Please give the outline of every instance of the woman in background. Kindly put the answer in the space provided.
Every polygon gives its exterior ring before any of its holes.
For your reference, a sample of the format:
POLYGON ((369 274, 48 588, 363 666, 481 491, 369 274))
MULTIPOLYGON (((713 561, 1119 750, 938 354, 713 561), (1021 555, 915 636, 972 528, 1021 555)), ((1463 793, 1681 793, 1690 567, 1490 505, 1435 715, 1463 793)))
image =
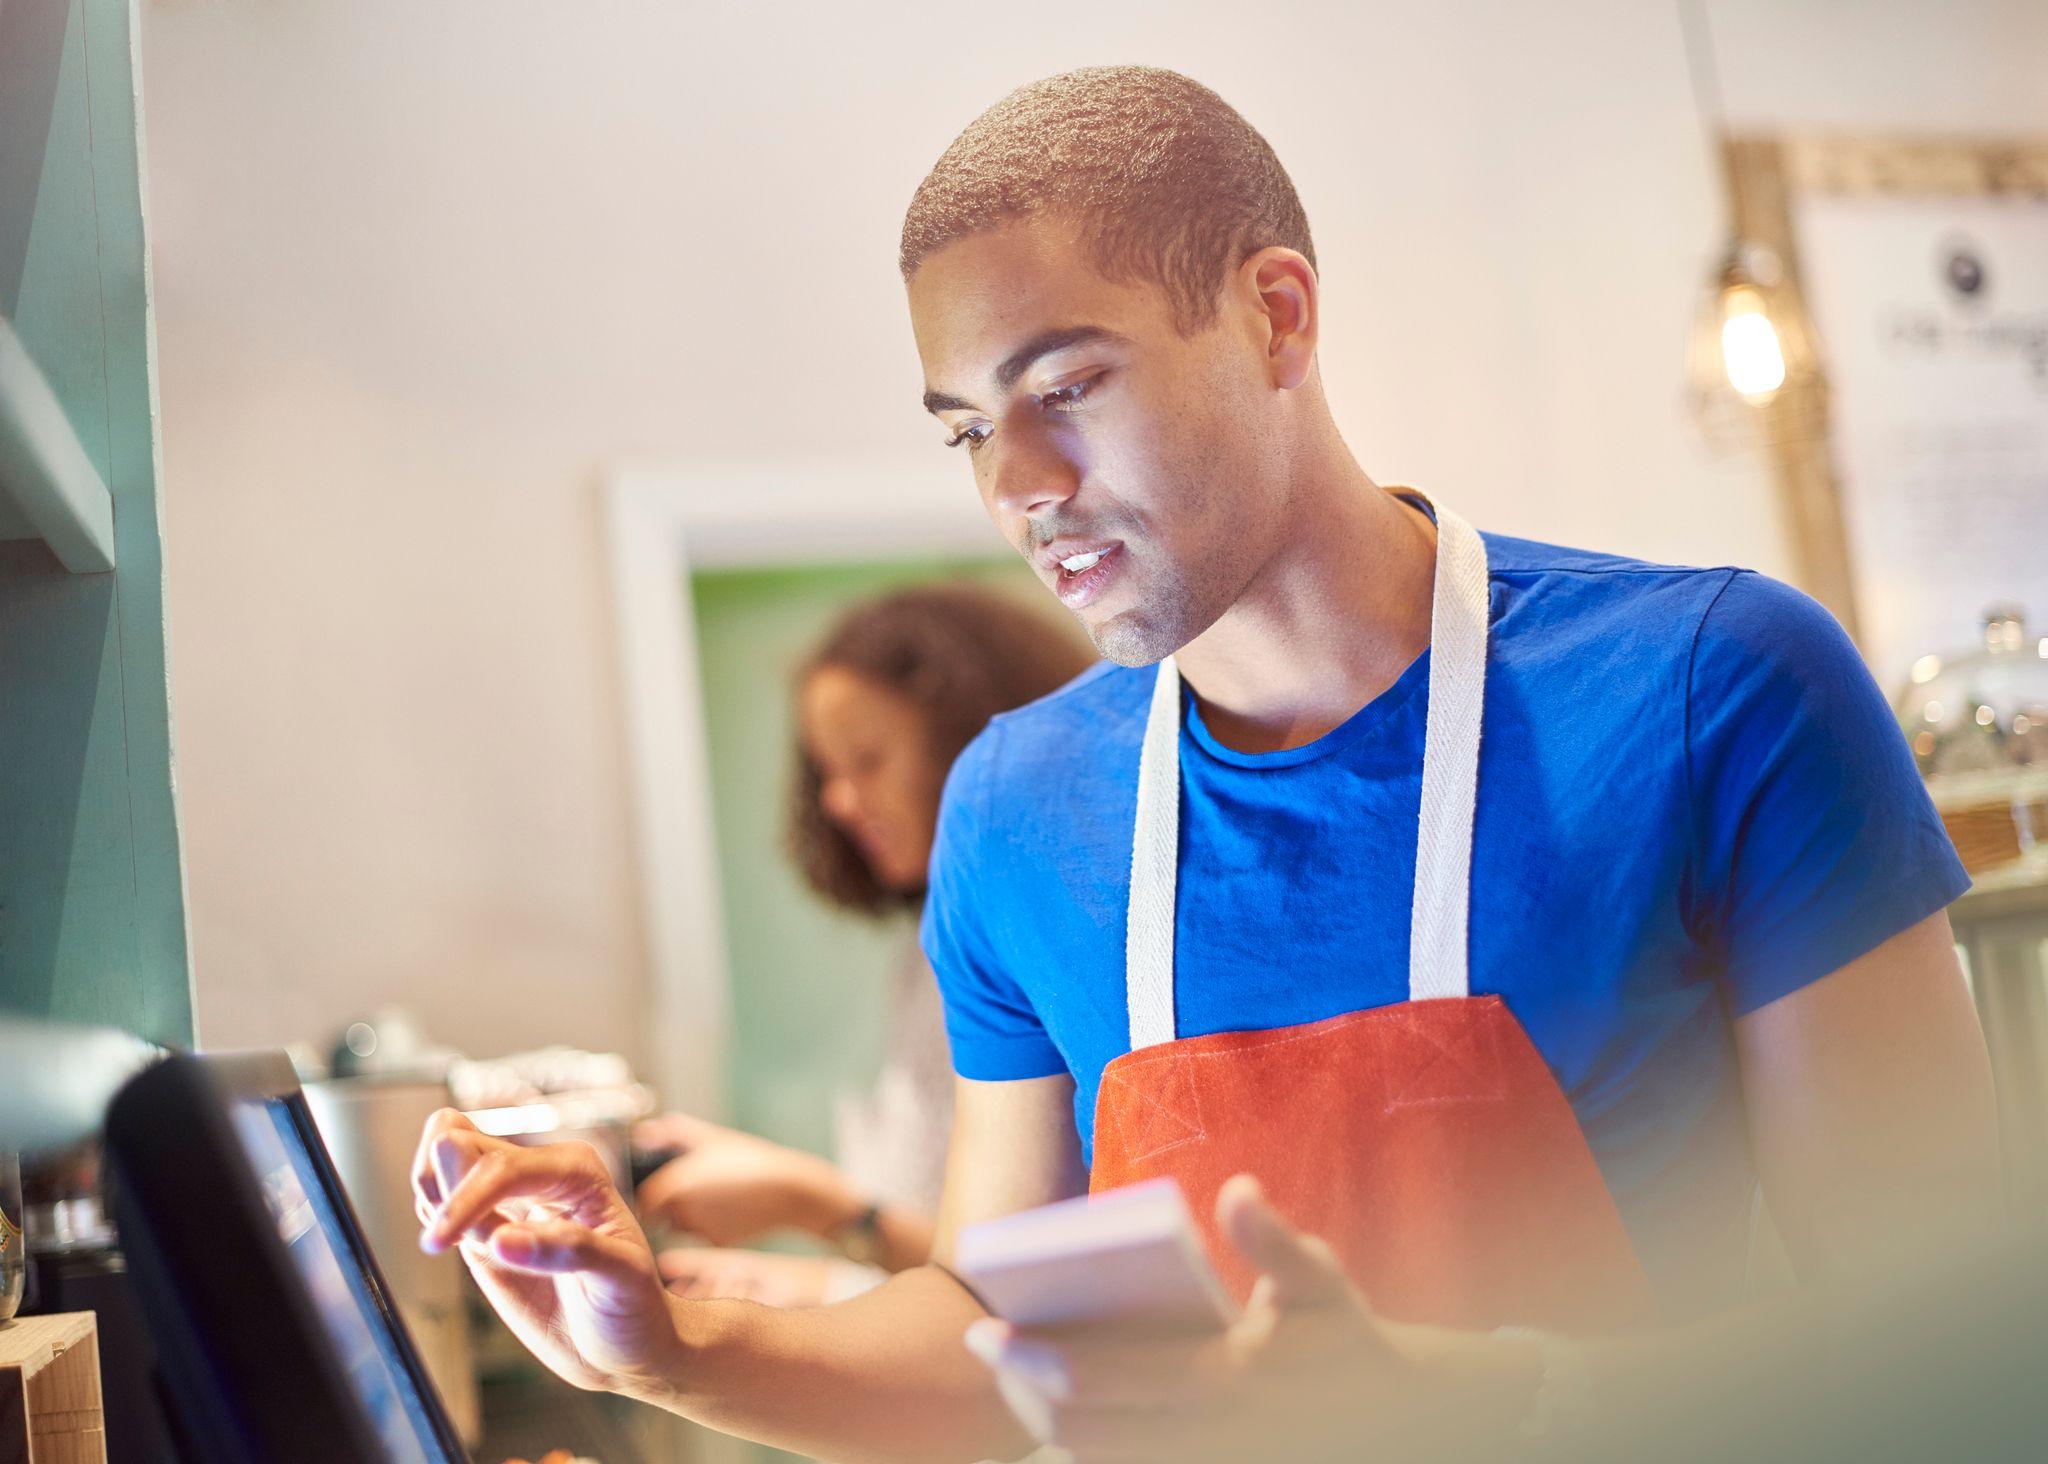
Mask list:
POLYGON ((642 1219, 700 1237, 714 1247, 670 1250, 659 1258, 671 1288, 693 1296, 738 1296, 785 1307, 840 1299, 928 1258, 951 1124, 953 1081, 936 982, 914 940, 943 785, 952 761, 994 716, 1050 693, 1085 669, 1093 658, 1063 627, 988 592, 950 585, 898 591, 848 612, 801 667, 796 684, 798 733, 789 848, 810 889, 839 908, 905 925, 902 952, 891 984, 884 1063, 871 1089, 838 1104, 837 1163, 680 1113, 650 1119, 635 1134, 640 1147, 678 1152, 639 1188, 642 1219), (840 1251, 839 1257, 736 1250, 782 1229, 808 1233, 840 1251))

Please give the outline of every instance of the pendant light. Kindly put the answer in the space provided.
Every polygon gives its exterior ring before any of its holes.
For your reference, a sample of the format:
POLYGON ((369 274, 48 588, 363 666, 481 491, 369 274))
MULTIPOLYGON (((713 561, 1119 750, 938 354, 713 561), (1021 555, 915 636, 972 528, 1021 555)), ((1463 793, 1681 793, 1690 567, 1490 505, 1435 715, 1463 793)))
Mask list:
MULTIPOLYGON (((1693 314, 1686 359, 1687 405, 1693 424, 1710 450, 1728 453, 1784 442, 1815 431, 1821 377, 1805 312, 1779 254, 1731 226, 1730 239, 1711 267, 1693 314)), ((1691 82, 1703 136, 1718 174, 1726 180, 1720 95, 1713 46, 1701 0, 1678 0, 1691 82)), ((1725 206, 1733 217, 1732 186, 1725 206)))

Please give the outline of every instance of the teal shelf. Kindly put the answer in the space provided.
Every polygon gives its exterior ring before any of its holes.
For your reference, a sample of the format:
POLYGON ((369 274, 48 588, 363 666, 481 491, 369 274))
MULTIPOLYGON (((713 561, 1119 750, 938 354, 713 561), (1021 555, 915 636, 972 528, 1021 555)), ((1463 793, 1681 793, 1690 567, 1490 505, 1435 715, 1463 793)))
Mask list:
POLYGON ((42 539, 65 568, 74 573, 105 573, 115 568, 113 497, 87 454, 56 395, 7 320, 0 317, 0 540, 42 539))

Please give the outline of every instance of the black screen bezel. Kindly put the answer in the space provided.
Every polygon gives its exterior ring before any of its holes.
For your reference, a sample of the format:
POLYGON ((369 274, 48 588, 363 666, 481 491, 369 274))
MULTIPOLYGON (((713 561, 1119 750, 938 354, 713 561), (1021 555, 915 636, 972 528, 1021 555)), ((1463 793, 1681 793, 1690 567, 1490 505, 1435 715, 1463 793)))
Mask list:
POLYGON ((235 1102, 282 1103, 342 1230, 340 1260, 357 1269, 401 1365, 422 1400, 432 1439, 446 1464, 467 1464, 467 1454, 397 1308, 286 1056, 281 1051, 170 1057, 125 1084, 108 1109, 106 1147, 115 1212, 145 1314, 156 1334, 170 1405, 179 1411, 188 1445, 202 1450, 205 1464, 268 1464, 284 1457, 313 1464, 381 1464, 383 1448, 277 1229, 229 1112, 235 1102))

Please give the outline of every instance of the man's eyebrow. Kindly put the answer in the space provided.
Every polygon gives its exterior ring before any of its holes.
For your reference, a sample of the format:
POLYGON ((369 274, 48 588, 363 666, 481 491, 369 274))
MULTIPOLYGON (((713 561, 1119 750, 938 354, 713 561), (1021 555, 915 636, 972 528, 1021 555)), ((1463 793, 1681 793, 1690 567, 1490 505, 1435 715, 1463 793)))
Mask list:
POLYGON ((971 410, 971 404, 958 397, 928 389, 923 396, 923 405, 926 412, 934 414, 949 410, 971 410))
MULTIPOLYGON (((1103 327, 1087 325, 1048 329, 1032 337, 1009 354, 996 369, 993 377, 1001 390, 1008 391, 1039 358, 1076 345, 1100 342, 1125 343, 1128 338, 1103 327)), ((972 410, 972 404, 957 396, 934 390, 927 390, 922 398, 926 412, 935 413, 950 410, 972 410)))

